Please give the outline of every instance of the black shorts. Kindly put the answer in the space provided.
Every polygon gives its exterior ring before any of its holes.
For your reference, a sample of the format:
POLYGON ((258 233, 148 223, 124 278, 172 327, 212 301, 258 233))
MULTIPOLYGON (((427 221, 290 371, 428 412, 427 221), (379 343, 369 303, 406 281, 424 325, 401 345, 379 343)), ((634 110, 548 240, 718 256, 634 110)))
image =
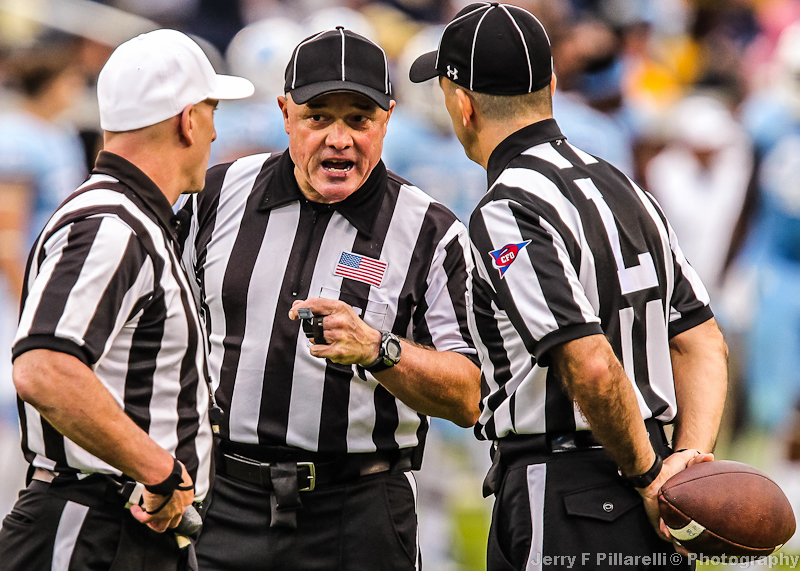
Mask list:
MULTIPOLYGON (((551 571, 565 569, 631 570, 640 569, 687 570, 695 566, 675 552, 673 544, 660 539, 650 524, 639 494, 619 477, 616 464, 602 448, 538 454, 526 462, 516 462, 504 471, 494 505, 487 553, 488 571, 551 571)), ((665 457, 670 451, 654 442, 657 452, 665 457)))
MULTIPOLYGON (((110 571, 177 571, 186 565, 186 553, 178 548, 174 534, 167 532, 160 535, 138 521, 119 503, 108 503, 100 496, 89 506, 64 498, 63 493, 70 494, 62 488, 55 494, 48 483, 33 481, 20 495, 13 509, 4 519, 0 533, 0 567, 5 571, 49 571, 53 570, 110 571)), ((84 482, 81 495, 93 484, 84 482)))
POLYGON ((270 494, 262 488, 221 474, 217 474, 210 504, 205 516, 203 531, 196 547, 200 571, 324 570, 361 571, 410 571, 418 568, 417 527, 415 482, 410 472, 386 473, 360 477, 351 483, 324 487, 300 494, 302 508, 297 511, 297 528, 270 527, 270 494))

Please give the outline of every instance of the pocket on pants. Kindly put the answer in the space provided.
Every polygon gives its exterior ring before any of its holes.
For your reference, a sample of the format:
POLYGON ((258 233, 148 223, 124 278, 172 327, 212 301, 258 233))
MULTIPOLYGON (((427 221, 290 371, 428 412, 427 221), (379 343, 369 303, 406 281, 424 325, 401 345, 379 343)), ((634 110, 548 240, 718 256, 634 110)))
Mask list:
POLYGON ((417 518, 414 493, 405 473, 384 478, 383 484, 387 504, 387 508, 395 534, 396 538, 409 561, 413 563, 416 559, 417 547, 417 518))
POLYGON ((529 499, 527 476, 527 467, 523 466, 506 470, 501 479, 494 504, 487 548, 487 570, 492 571, 511 571, 525 568, 532 544, 532 509, 529 499))
POLYGON ((606 522, 612 522, 642 503, 641 497, 633 489, 617 484, 608 484, 564 494, 564 503, 566 511, 570 516, 583 517, 606 522))

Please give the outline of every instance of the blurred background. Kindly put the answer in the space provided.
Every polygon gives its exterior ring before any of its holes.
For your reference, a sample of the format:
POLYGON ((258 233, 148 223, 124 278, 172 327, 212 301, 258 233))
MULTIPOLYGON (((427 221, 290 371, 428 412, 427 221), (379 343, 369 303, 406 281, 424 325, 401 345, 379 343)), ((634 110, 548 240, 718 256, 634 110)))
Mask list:
MULTIPOLYGON (((800 514, 800 142, 800 0, 516 0, 540 18, 551 37, 558 88, 554 103, 556 119, 572 144, 610 161, 659 200, 680 238, 684 252, 704 280, 730 347, 731 385, 717 457, 747 462, 767 472, 784 488, 800 514)), ((435 48, 442 28, 467 0, 0 0, 0 349, 5 357, 0 360, 0 517, 9 511, 24 480, 25 465, 20 452, 15 398, 8 355, 15 328, 24 267, 30 245, 52 211, 86 176, 102 143, 95 93, 96 76, 113 48, 135 35, 164 26, 193 35, 219 72, 246 76, 256 84, 256 96, 246 101, 221 103, 215 119, 218 137, 212 148, 212 165, 256 152, 283 150, 288 144, 276 98, 282 91, 284 70, 294 46, 310 34, 341 24, 378 42, 388 54, 397 104, 384 145, 385 165, 450 207, 464 222, 487 187, 484 170, 467 159, 455 138, 436 83, 410 84, 406 73, 415 56, 435 48)), ((481 480, 489 464, 487 444, 477 442, 470 431, 434 419, 420 481, 420 540, 427 571, 483 570, 491 501, 480 497, 481 480)), ((788 553, 800 553, 800 538, 783 548, 788 553)))

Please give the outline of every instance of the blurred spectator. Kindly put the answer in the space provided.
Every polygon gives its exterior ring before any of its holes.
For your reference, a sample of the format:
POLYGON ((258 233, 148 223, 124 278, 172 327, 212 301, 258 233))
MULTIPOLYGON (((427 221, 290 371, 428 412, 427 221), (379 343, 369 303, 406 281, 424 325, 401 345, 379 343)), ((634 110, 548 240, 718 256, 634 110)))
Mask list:
POLYGON ((632 154, 632 138, 630 129, 625 125, 625 109, 622 87, 622 65, 620 59, 620 45, 617 37, 605 23, 595 18, 573 23, 563 23, 551 40, 557 83, 557 91, 553 101, 554 115, 569 141, 589 153, 602 157, 631 177, 635 176, 632 154))
POLYGON ((650 161, 646 173, 646 185, 660 203, 680 239, 683 252, 701 277, 713 301, 718 299, 723 280, 723 273, 734 229, 741 212, 753 167, 751 144, 744 130, 738 123, 728 108, 717 98, 707 95, 694 95, 681 100, 667 116, 670 125, 669 141, 664 149, 650 161))
POLYGON ((302 23, 307 31, 307 35, 311 35, 326 30, 331 30, 338 26, 342 26, 347 29, 351 30, 372 40, 377 41, 377 31, 368 18, 358 11, 343 7, 337 7, 333 6, 324 8, 311 13, 302 23))
POLYGON ((800 396, 800 82, 797 75, 800 70, 800 21, 787 27, 780 36, 775 53, 771 75, 744 105, 744 118, 756 144, 758 161, 758 194, 754 202, 742 255, 755 271, 756 281, 753 320, 747 346, 748 350, 747 401, 750 420, 755 428, 770 431, 784 425, 794 403, 800 396))
POLYGON ((247 155, 263 152, 283 151, 288 145, 288 137, 284 129, 283 117, 277 103, 277 97, 283 95, 284 73, 294 47, 308 35, 303 27, 291 20, 279 17, 274 17, 255 22, 242 29, 232 40, 226 52, 226 60, 232 74, 248 78, 254 83, 256 90, 254 96, 246 100, 222 102, 215 115, 215 123, 218 137, 212 148, 210 165, 226 162, 247 155))
POLYGON ((49 216, 86 175, 84 151, 76 130, 70 124, 60 121, 61 116, 74 104, 83 90, 84 78, 77 64, 72 39, 54 33, 31 46, 18 49, 6 59, 6 71, 11 89, 19 93, 19 107, 0 114, 0 194, 2 201, 0 212, 0 230, 3 236, 0 260, 8 283, 14 293, 19 294, 22 289, 22 275, 27 251, 35 238, 31 233, 42 227, 49 216))

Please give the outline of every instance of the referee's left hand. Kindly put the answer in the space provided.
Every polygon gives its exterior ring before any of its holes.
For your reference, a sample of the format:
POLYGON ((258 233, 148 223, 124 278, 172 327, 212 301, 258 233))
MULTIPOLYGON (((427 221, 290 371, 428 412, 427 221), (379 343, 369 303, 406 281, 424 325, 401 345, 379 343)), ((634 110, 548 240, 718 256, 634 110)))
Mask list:
POLYGON ((324 315, 322 324, 327 345, 317 344, 311 344, 310 351, 313 356, 320 358, 326 358, 336 363, 344 365, 356 364, 364 366, 371 363, 377 358, 382 334, 368 325, 357 315, 350 305, 338 300, 315 298, 294 302, 289 313, 290 319, 294 320, 298 319, 297 310, 302 307, 308 308, 316 315, 324 315))
POLYGON ((191 488, 187 490, 175 490, 169 498, 144 490, 142 495, 143 505, 134 505, 129 509, 134 518, 159 533, 175 527, 179 524, 185 510, 194 500, 194 491, 191 487, 193 482, 185 466, 181 462, 182 476, 181 486, 191 488))
POLYGON ((703 454, 696 450, 688 449, 671 455, 665 459, 658 477, 646 488, 636 488, 642 497, 650 521, 660 538, 666 541, 674 543, 676 551, 684 555, 689 555, 687 551, 674 540, 660 515, 658 504, 658 495, 663 484, 670 478, 690 466, 700 462, 710 461, 714 459, 713 453, 703 454))

